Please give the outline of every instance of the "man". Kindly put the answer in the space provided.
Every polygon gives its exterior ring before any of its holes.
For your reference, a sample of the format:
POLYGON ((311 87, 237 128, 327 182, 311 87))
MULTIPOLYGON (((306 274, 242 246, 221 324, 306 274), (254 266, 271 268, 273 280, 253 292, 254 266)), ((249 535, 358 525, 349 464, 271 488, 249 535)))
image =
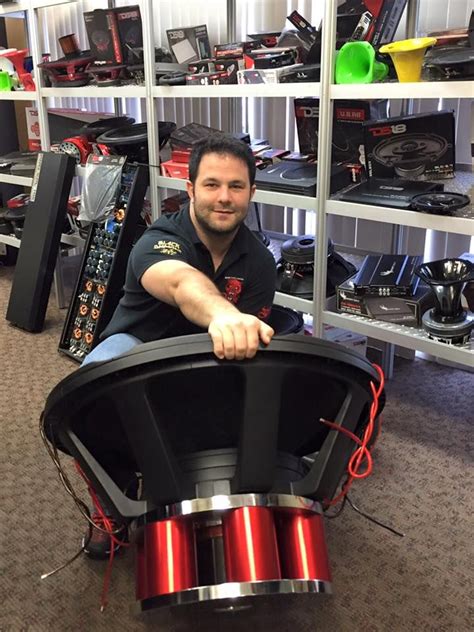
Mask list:
MULTIPOLYGON (((276 268, 274 257, 243 223, 255 190, 255 161, 250 149, 246 144, 228 135, 212 134, 193 149, 190 159, 187 191, 191 202, 182 211, 160 218, 146 231, 133 248, 129 259, 123 296, 111 320, 102 335, 103 340, 89 355, 83 364, 111 359, 141 343, 168 337, 208 331, 212 340, 214 353, 219 359, 240 360, 254 357, 260 343, 269 344, 275 331, 263 321, 270 313, 275 288, 276 268)), ((111 539, 95 529, 86 551, 93 557, 106 557, 111 539)), ((127 485, 117 459, 102 464, 124 489, 127 485)), ((99 525, 104 523, 96 516, 99 525)))

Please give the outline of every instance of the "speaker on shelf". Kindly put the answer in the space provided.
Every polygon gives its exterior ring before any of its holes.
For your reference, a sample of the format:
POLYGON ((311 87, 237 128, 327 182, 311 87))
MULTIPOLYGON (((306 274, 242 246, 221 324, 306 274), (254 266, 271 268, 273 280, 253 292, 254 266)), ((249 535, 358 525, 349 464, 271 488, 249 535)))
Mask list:
POLYGON ((28 213, 25 218, 20 248, 10 295, 6 318, 11 324, 32 332, 38 332, 42 330, 55 267, 60 245, 61 235, 67 210, 67 204, 76 164, 75 159, 65 154, 47 153, 39 153, 33 180, 28 213))

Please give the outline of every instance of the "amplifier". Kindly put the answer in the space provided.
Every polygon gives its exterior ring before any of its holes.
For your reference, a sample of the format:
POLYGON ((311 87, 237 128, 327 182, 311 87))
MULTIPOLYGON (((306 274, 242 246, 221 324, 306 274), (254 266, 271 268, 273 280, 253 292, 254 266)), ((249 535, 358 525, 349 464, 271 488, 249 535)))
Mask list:
POLYGON ((125 163, 122 172, 120 189, 113 216, 105 222, 91 224, 76 285, 65 322, 58 350, 81 362, 97 343, 100 335, 108 323, 118 303, 124 283, 128 258, 136 236, 140 214, 148 184, 148 170, 143 166, 125 163))
POLYGON ((55 267, 60 245, 61 235, 67 210, 67 204, 76 164, 75 159, 65 154, 39 153, 33 178, 28 213, 26 214, 18 257, 7 310, 6 319, 14 325, 32 332, 42 331, 55 267))

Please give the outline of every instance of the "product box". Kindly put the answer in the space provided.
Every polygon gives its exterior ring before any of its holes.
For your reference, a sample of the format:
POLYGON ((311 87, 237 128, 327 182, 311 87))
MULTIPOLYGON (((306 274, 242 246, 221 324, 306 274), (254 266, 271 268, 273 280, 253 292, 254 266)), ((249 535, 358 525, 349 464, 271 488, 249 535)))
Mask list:
POLYGON ((30 151, 40 151, 41 149, 40 128, 39 123, 38 112, 37 108, 33 107, 27 107, 25 109, 27 129, 28 149, 30 151))
POLYGON ((192 74, 207 73, 216 71, 215 60, 211 59, 207 59, 203 60, 199 60, 192 62, 188 64, 188 72, 192 74))
POLYGON ((424 312, 434 306, 434 295, 429 287, 420 283, 414 295, 404 297, 356 295, 352 277, 337 287, 336 304, 338 312, 353 314, 393 323, 416 327, 421 326, 421 319, 424 312))
MULTIPOLYGON (((332 163, 347 162, 361 163, 363 159, 361 155, 364 142, 364 134, 363 123, 373 118, 378 118, 386 112, 387 104, 386 100, 361 101, 355 100, 336 100, 334 103, 332 145, 332 163)), ((315 98, 296 98, 294 102, 295 113, 300 151, 305 154, 312 154, 317 156, 318 146, 319 100, 315 98)))
POLYGON ((90 46, 91 54, 95 56, 97 61, 112 64, 119 64, 123 63, 123 57, 118 25, 115 11, 112 9, 96 9, 89 12, 85 12, 83 15, 90 46))
POLYGON ((393 41, 394 36, 408 0, 347 0, 338 7, 337 25, 338 29, 338 33, 349 36, 349 33, 344 33, 344 17, 348 20, 354 30, 350 36, 351 40, 364 40, 370 42, 375 46, 379 46, 385 43, 393 41), (357 23, 353 20, 359 16, 357 23))
POLYGON ((279 83, 281 75, 289 68, 294 67, 292 66, 269 69, 246 69, 237 71, 237 80, 239 84, 272 84, 279 83))
POLYGON ((244 61, 243 57, 237 57, 235 58, 229 58, 219 59, 215 61, 215 70, 221 72, 227 72, 229 79, 229 83, 238 84, 238 77, 237 75, 238 71, 244 69, 244 61))
POLYGON ((166 30, 169 47, 177 63, 187 63, 199 60, 206 60, 212 57, 210 45, 206 25, 200 25, 198 26, 166 30))
POLYGON ((189 75, 186 76, 186 85, 214 85, 231 84, 236 83, 231 78, 227 72, 204 72, 199 74, 189 75))
POLYGON ((142 23, 139 5, 132 5, 113 9, 116 18, 118 30, 122 51, 122 56, 124 63, 136 64, 136 59, 130 49, 143 49, 143 38, 142 23))
POLYGON ((220 44, 214 46, 214 57, 217 59, 242 57, 246 53, 261 47, 260 42, 254 40, 250 41, 245 41, 220 44))
POLYGON ((377 120, 372 120, 364 124, 364 140, 366 165, 369 178, 404 178, 412 180, 429 180, 435 178, 453 178, 455 170, 455 124, 453 111, 440 111, 438 112, 377 120))
POLYGON ((188 163, 182 162, 174 162, 173 160, 169 160, 161 163, 161 175, 167 177, 185 179, 189 179, 189 167, 188 163))
POLYGON ((170 145, 173 150, 176 149, 191 148, 200 140, 207 137, 207 136, 212 133, 220 131, 194 122, 174 130, 170 136, 170 145))

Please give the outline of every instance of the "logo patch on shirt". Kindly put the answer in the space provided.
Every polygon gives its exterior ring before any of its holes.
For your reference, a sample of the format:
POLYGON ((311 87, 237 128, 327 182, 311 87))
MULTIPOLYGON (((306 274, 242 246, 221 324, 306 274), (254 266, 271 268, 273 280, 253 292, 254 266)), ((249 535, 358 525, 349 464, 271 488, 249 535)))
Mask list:
POLYGON ((243 285, 243 280, 238 278, 232 277, 226 278, 226 283, 224 291, 224 297, 229 301, 235 305, 239 300, 243 285))
POLYGON ((152 248, 157 251, 161 254, 174 256, 182 253, 182 249, 180 244, 173 241, 159 240, 152 248))

